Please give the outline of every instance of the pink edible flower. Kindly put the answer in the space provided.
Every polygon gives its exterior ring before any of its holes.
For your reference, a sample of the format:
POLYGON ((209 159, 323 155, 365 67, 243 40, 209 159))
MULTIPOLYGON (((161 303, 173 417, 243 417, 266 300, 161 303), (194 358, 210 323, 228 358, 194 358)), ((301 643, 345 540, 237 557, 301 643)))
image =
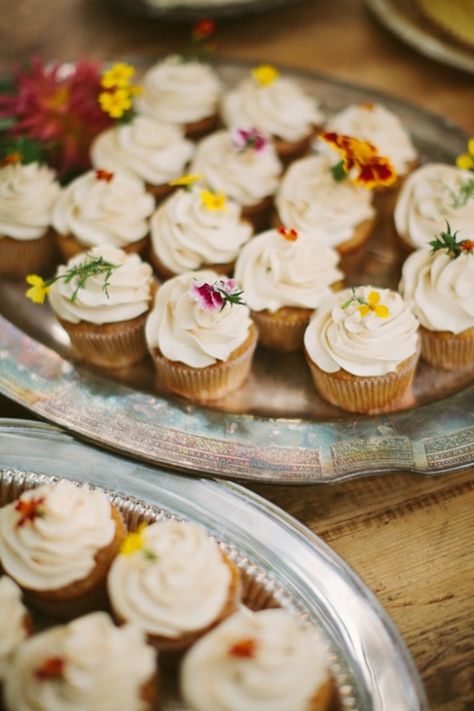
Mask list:
POLYGON ((236 149, 240 151, 243 151, 251 148, 257 152, 261 151, 266 147, 268 140, 259 129, 255 128, 245 129, 235 128, 231 134, 233 143, 236 149))
POLYGON ((213 312, 218 310, 221 311, 227 302, 231 304, 244 304, 241 298, 243 292, 242 291, 235 280, 231 279, 223 280, 223 279, 216 282, 212 285, 208 283, 204 283, 200 285, 195 284, 191 286, 190 292, 193 299, 205 310, 213 312))

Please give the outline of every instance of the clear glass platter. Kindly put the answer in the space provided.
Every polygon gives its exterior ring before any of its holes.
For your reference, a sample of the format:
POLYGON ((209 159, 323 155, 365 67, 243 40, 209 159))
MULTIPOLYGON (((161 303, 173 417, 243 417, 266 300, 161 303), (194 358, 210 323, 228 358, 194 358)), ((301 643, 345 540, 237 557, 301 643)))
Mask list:
MULTIPOLYGON (((427 711, 428 705, 414 664, 394 625, 376 599, 345 563, 324 542, 294 519, 264 499, 236 484, 197 477, 189 478, 127 460, 79 443, 59 429, 46 424, 20 420, 2 420, 0 424, 0 499, 12 498, 20 488, 40 482, 42 475, 64 477, 102 487, 112 492, 120 503, 149 512, 156 506, 160 512, 201 523, 221 542, 255 583, 271 593, 277 603, 306 618, 318 627, 329 642, 330 659, 340 696, 338 711, 427 711)), ((181 711, 182 707, 172 705, 173 711, 181 711)))
MULTIPOLYGON (((102 372, 84 367, 73 360, 67 337, 47 305, 40 307, 24 299, 25 284, 0 279, 0 391, 39 415, 95 443, 139 459, 190 472, 196 471, 229 478, 290 483, 332 482, 353 476, 397 470, 436 474, 471 466, 474 461, 474 388, 472 384, 472 368, 453 372, 442 371, 420 364, 412 393, 405 410, 371 417, 348 414, 324 402, 316 392, 302 354, 278 354, 258 348, 250 379, 236 392, 206 408, 157 391, 149 361, 123 372, 102 372)), ((451 161, 465 149, 466 137, 461 130, 440 117, 389 95, 348 85, 312 72, 284 70, 298 79, 307 91, 319 97, 328 114, 356 101, 381 101, 399 115, 412 134, 423 160, 451 161)), ((362 266, 348 276, 348 283, 396 287, 398 283, 403 255, 398 251, 393 232, 390 196, 378 196, 380 213, 373 239, 369 242, 362 266)), ((218 63, 218 69, 226 85, 232 86, 248 72, 250 65, 227 61, 218 63)))

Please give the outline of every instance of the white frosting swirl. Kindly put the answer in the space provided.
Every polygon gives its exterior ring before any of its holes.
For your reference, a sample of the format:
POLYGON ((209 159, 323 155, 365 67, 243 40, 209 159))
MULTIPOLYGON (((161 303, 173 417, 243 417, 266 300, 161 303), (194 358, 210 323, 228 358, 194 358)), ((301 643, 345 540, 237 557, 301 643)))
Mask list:
POLYGON ((147 193, 143 182, 126 174, 115 173, 110 182, 96 178, 96 171, 89 171, 76 179, 63 189, 54 209, 52 222, 55 229, 62 235, 72 235, 87 247, 105 244, 122 247, 140 240, 148 234, 149 228, 147 218, 153 213, 155 205, 153 197, 147 193))
POLYGON ((418 322, 411 310, 399 294, 388 289, 375 289, 369 286, 356 288, 356 295, 367 301, 371 291, 378 291, 381 304, 389 308, 389 317, 378 317, 371 309, 367 315, 361 315, 358 302, 354 302, 345 308, 340 307, 351 298, 351 289, 335 293, 322 303, 306 329, 304 341, 308 354, 320 369, 331 374, 342 369, 356 376, 379 376, 395 371, 398 365, 417 351, 418 343, 418 322))
POLYGON ((446 331, 457 334, 474 327, 474 256, 470 254, 463 254, 452 260, 444 250, 431 254, 424 250, 417 250, 410 255, 403 266, 400 290, 404 298, 412 307, 414 313, 422 325, 430 331, 446 331))
POLYGON ((53 209, 60 193, 60 187, 55 178, 55 173, 47 166, 36 163, 23 164, 17 163, 0 168, 0 239, 5 236, 19 240, 29 240, 41 238, 47 231, 51 225, 53 209))
POLYGON ((20 588, 7 576, 0 577, 0 685, 1 685, 13 655, 17 648, 27 636, 27 630, 25 626, 28 614, 26 609, 22 603, 22 594, 20 588))
POLYGON ((403 184, 394 213, 395 224, 398 234, 414 248, 428 248, 428 242, 445 229, 448 221, 453 232, 459 231, 461 235, 472 235, 474 219, 474 197, 469 198, 463 206, 455 207, 456 199, 460 197, 460 188, 472 178, 472 174, 452 166, 439 163, 430 163, 414 171, 403 184))
POLYGON ((272 143, 268 142, 266 146, 260 150, 249 149, 241 151, 237 150, 232 141, 231 133, 227 131, 218 131, 199 142, 191 170, 192 173, 201 174, 211 189, 217 192, 221 191, 244 206, 252 206, 269 196, 273 195, 277 188, 282 167, 272 143))
POLYGON ((181 688, 186 701, 193 711, 291 711, 310 711, 313 699, 322 684, 327 683, 329 676, 326 647, 312 626, 303 626, 283 609, 271 609, 255 613, 243 609, 232 616, 195 644, 185 658, 181 669, 181 688), (237 656, 230 651, 241 642, 255 644, 251 656, 237 656))
POLYGON ((178 190, 158 208, 151 220, 151 237, 153 250, 164 265, 176 274, 198 269, 203 265, 230 263, 235 260, 243 244, 247 242, 252 235, 252 225, 241 220, 241 210, 237 203, 230 200, 226 202, 225 209, 211 210, 205 207, 201 198, 202 188, 195 187, 191 190, 178 190))
POLYGON ((115 526, 111 513, 111 505, 106 495, 101 490, 91 490, 86 486, 78 487, 65 479, 56 484, 49 484, 24 492, 18 501, 25 502, 42 497, 41 514, 19 526, 22 513, 15 509, 16 501, 0 509, 0 560, 3 568, 20 586, 33 590, 54 590, 86 578, 95 566, 95 556, 99 550, 109 545, 114 538, 115 526))
POLYGON ((191 286, 205 283, 212 284, 223 278, 211 271, 199 271, 180 275, 169 280, 159 288, 156 298, 155 305, 147 320, 146 329, 146 338, 150 349, 158 348, 164 356, 170 360, 184 363, 195 368, 206 367, 220 361, 224 361, 247 339, 251 323, 248 306, 225 304, 222 310, 208 311, 201 307, 191 295, 191 286))
POLYGON ((324 117, 318 108, 318 103, 314 97, 307 95, 295 81, 286 77, 279 77, 267 85, 262 85, 252 77, 243 80, 236 88, 225 95, 223 99, 222 111, 224 120, 229 127, 236 128, 254 127, 290 142, 297 141, 309 135, 313 130, 315 126, 322 123, 324 117))
POLYGON ((19 648, 5 683, 5 699, 9 711, 115 711, 122 709, 129 711, 146 711, 150 706, 141 697, 142 689, 155 674, 155 651, 145 643, 143 632, 131 624, 117 628, 105 612, 97 612, 77 619, 69 624, 55 627, 31 638, 19 648), (50 660, 56 658, 63 661, 63 668, 59 678, 38 678, 37 672, 50 660))
POLYGON ((397 174, 402 175, 406 173, 410 166, 417 158, 417 152, 408 133, 403 126, 398 116, 382 105, 369 102, 349 106, 331 118, 330 118, 324 130, 350 136, 369 142, 377 148, 380 155, 388 158, 395 168, 397 174))
POLYGON ((331 286, 344 276, 336 267, 340 257, 335 251, 320 246, 312 236, 300 233, 295 241, 288 241, 276 230, 269 230, 252 239, 243 249, 236 264, 235 278, 245 291, 246 302, 253 311, 267 310, 274 312, 285 305, 311 309, 317 308, 323 299, 331 293, 331 286))
POLYGON ((171 55, 153 66, 145 75, 142 82, 143 93, 137 96, 135 103, 138 111, 151 116, 161 121, 177 124, 186 124, 198 121, 216 113, 221 92, 221 84, 214 70, 208 64, 195 61, 184 61, 177 55, 171 55))
POLYGON ((149 309, 151 298, 151 287, 153 279, 151 266, 143 262, 137 254, 128 254, 121 250, 106 245, 79 254, 69 260, 68 264, 59 266, 56 274, 66 274, 70 268, 82 264, 88 257, 95 258, 101 257, 106 261, 119 267, 111 273, 106 289, 106 273, 89 277, 83 287, 78 290, 74 301, 71 300, 77 285, 76 278, 68 282, 61 278, 52 285, 48 298, 53 309, 60 318, 73 323, 84 321, 96 324, 112 323, 135 318, 149 309))
POLYGON ((147 116, 137 115, 130 123, 117 125, 100 134, 95 140, 91 148, 92 164, 97 168, 103 168, 113 171, 124 172, 141 179, 152 185, 163 185, 185 173, 185 166, 191 158, 194 150, 193 144, 185 138, 181 128, 157 120, 147 116))
POLYGON ((204 528, 194 523, 165 521, 150 525, 143 532, 143 548, 130 555, 119 554, 112 565, 108 580, 108 591, 114 612, 124 620, 138 624, 150 634, 173 639, 205 628, 217 619, 224 607, 229 596, 231 573, 229 567, 224 561, 218 546, 209 536, 204 528))

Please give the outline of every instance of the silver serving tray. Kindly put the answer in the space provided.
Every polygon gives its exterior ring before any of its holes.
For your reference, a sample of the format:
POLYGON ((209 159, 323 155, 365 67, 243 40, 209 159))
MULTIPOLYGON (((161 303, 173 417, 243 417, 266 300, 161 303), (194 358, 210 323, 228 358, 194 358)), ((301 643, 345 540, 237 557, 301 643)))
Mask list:
MULTIPOLYGON (((411 409, 373 417, 350 415, 328 404, 317 395, 302 354, 281 355, 258 348, 250 378, 241 389, 210 407, 202 407, 156 391, 150 361, 114 375, 82 367, 72 359, 68 338, 47 306, 36 306, 24 298, 25 284, 0 279, 0 391, 39 415, 95 443, 139 459, 190 472, 196 471, 229 478, 288 483, 334 482, 354 476, 398 470, 430 474, 438 474, 470 466, 474 463, 474 391, 471 368, 451 373, 421 364, 417 371, 412 400, 404 404, 411 409)), ((450 162, 465 149, 466 137, 458 127, 411 104, 378 92, 347 85, 316 73, 288 70, 309 92, 318 96, 329 114, 352 102, 379 100, 395 111, 409 128, 423 158, 450 162)), ((349 276, 349 282, 397 287, 402 256, 394 244, 390 200, 381 196, 379 221, 361 267, 349 276)), ((227 86, 237 83, 248 71, 250 64, 221 62, 217 66, 227 86)))
MULTIPOLYGON (((115 502, 125 513, 133 526, 143 519, 151 519, 165 515, 196 521, 205 526, 221 543, 245 573, 247 598, 256 608, 277 604, 285 607, 316 625, 328 642, 331 664, 339 691, 341 711, 427 711, 428 705, 414 664, 394 625, 376 599, 345 563, 320 539, 292 517, 255 494, 236 484, 200 478, 188 478, 124 459, 81 444, 56 428, 45 424, 19 420, 2 420, 0 424, 0 501, 12 499, 25 488, 41 483, 48 477, 63 477, 101 487, 112 492, 115 502)), ((176 711, 183 707, 173 704, 165 708, 176 711)))

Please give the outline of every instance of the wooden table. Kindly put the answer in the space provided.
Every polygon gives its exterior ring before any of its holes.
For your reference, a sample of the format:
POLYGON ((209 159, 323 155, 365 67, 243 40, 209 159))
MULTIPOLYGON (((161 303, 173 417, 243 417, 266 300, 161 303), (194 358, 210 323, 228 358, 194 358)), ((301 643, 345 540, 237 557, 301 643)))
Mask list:
MULTIPOLYGON (((467 711, 474 708, 472 628, 474 616, 474 556, 473 535, 474 483, 472 470, 435 479, 392 474, 335 485, 306 488, 253 486, 256 491, 288 511, 321 536, 342 555, 372 589, 394 619, 406 641, 424 681, 432 708, 438 711, 467 711)), ((474 83, 472 76, 435 64, 406 47, 374 22, 358 0, 316 0, 265 15, 223 23, 219 35, 222 56, 266 61, 325 71, 343 79, 387 90, 439 112, 474 134, 474 83)), ((46 58, 70 59, 75 57, 120 58, 141 54, 151 57, 181 47, 188 34, 187 28, 125 18, 109 3, 93 0, 19 0, 5 4, 0 17, 0 34, 3 38, 0 69, 5 69, 14 61, 37 52, 46 58)), ((27 416, 27 412, 0 398, 0 416, 27 416)))

